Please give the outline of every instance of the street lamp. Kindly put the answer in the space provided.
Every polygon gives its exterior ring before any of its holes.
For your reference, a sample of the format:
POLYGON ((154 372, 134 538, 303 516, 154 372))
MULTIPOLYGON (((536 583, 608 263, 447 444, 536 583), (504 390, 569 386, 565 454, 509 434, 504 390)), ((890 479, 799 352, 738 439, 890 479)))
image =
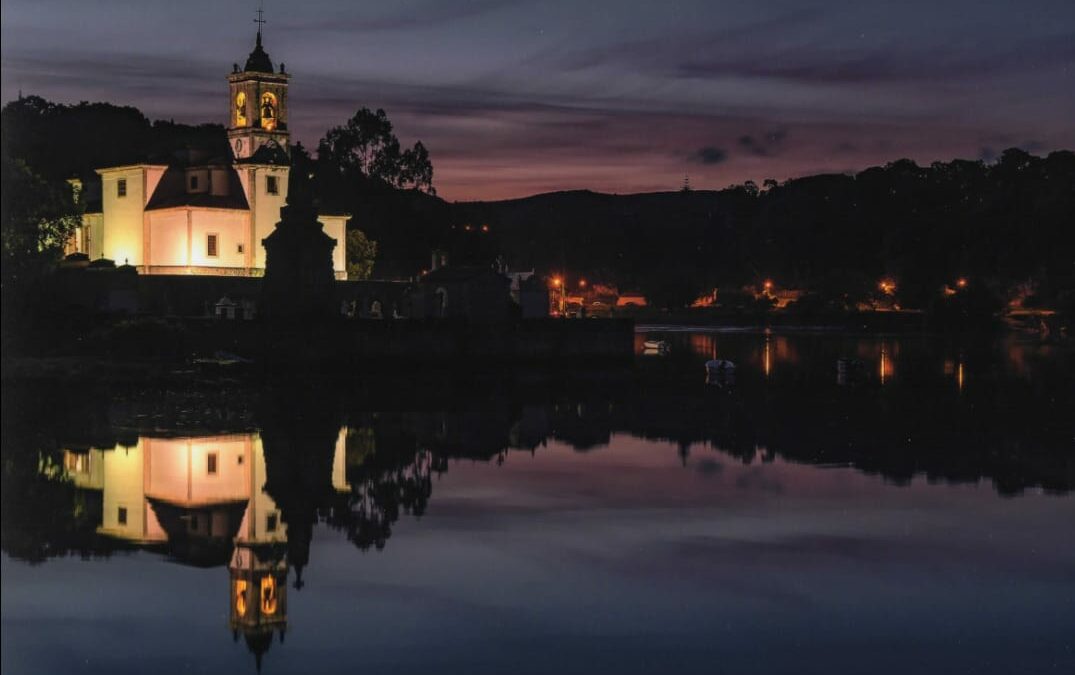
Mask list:
POLYGON ((563 278, 556 276, 552 278, 552 283, 555 288, 559 289, 560 293, 559 310, 561 317, 564 315, 565 306, 564 291, 564 287, 563 278))

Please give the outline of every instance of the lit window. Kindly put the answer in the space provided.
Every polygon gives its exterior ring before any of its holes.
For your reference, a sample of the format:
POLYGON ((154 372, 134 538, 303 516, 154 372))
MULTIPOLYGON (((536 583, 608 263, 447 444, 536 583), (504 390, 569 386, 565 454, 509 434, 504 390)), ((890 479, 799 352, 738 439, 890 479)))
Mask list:
POLYGON ((217 474, 218 466, 218 453, 209 453, 207 456, 207 472, 209 475, 213 475, 217 474))
POLYGON ((277 176, 266 176, 266 192, 269 194, 275 195, 279 194, 279 185, 277 176))
POLYGON ((192 175, 190 178, 190 190, 197 190, 199 186, 198 176, 192 175))
POLYGON ((218 257, 218 234, 207 234, 207 257, 218 257))
POLYGON ((261 610, 263 615, 270 616, 276 613, 277 609, 277 587, 275 578, 270 575, 267 575, 261 578, 260 586, 261 596, 261 610))
POLYGON ((117 520, 120 525, 127 525, 127 507, 118 507, 117 520))
POLYGON ((278 523, 278 519, 277 514, 273 513, 267 516, 266 523, 266 532, 275 532, 277 528, 278 523))
POLYGON ((127 179, 119 179, 117 182, 117 197, 125 197, 127 194, 127 179))

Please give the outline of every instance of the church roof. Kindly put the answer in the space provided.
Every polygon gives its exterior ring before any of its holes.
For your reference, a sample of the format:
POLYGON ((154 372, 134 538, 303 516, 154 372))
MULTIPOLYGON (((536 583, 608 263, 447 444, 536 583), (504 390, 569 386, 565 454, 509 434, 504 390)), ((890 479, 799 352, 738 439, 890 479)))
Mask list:
POLYGON ((245 65, 244 71, 251 72, 273 73, 274 71, 272 62, 268 54, 263 50, 261 30, 257 32, 256 45, 254 49, 249 55, 245 65))
POLYGON ((250 208, 237 172, 231 167, 227 167, 228 187, 226 195, 215 195, 208 192, 192 193, 187 191, 186 172, 183 167, 169 167, 162 176, 157 187, 146 206, 146 211, 184 206, 246 210, 250 208))
POLYGON ((237 163, 244 164, 251 164, 290 165, 290 159, 285 150, 277 143, 273 140, 269 140, 258 148, 251 156, 237 160, 237 163))

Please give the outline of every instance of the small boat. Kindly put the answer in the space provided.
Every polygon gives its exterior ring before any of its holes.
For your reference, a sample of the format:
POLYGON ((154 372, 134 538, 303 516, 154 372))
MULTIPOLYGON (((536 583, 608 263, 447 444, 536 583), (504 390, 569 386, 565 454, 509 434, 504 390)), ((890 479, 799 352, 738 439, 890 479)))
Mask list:
POLYGON ((643 352, 649 354, 663 354, 671 351, 671 347, 670 343, 664 340, 647 340, 643 342, 643 352))
POLYGON ((731 361, 723 359, 713 359, 705 362, 705 368, 707 377, 706 381, 710 384, 724 385, 733 383, 735 374, 735 364, 731 361))
POLYGON ((707 373, 725 373, 734 372, 736 365, 731 361, 723 359, 713 359, 706 362, 705 366, 707 373))

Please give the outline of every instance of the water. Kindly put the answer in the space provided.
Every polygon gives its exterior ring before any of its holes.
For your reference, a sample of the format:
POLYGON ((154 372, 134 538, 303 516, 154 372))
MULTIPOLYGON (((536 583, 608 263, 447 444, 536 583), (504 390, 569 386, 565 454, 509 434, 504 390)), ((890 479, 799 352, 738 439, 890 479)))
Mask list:
POLYGON ((741 332, 641 331, 635 366, 608 372, 414 374, 284 386, 218 381, 131 386, 81 384, 5 385, 2 589, 3 673, 344 672, 588 673, 1075 672, 1075 390, 1070 349, 1007 339, 980 344, 927 338, 741 332), (702 363, 714 356, 736 362, 735 377, 707 384, 702 363), (646 338, 668 340, 670 354, 641 354, 646 338))

